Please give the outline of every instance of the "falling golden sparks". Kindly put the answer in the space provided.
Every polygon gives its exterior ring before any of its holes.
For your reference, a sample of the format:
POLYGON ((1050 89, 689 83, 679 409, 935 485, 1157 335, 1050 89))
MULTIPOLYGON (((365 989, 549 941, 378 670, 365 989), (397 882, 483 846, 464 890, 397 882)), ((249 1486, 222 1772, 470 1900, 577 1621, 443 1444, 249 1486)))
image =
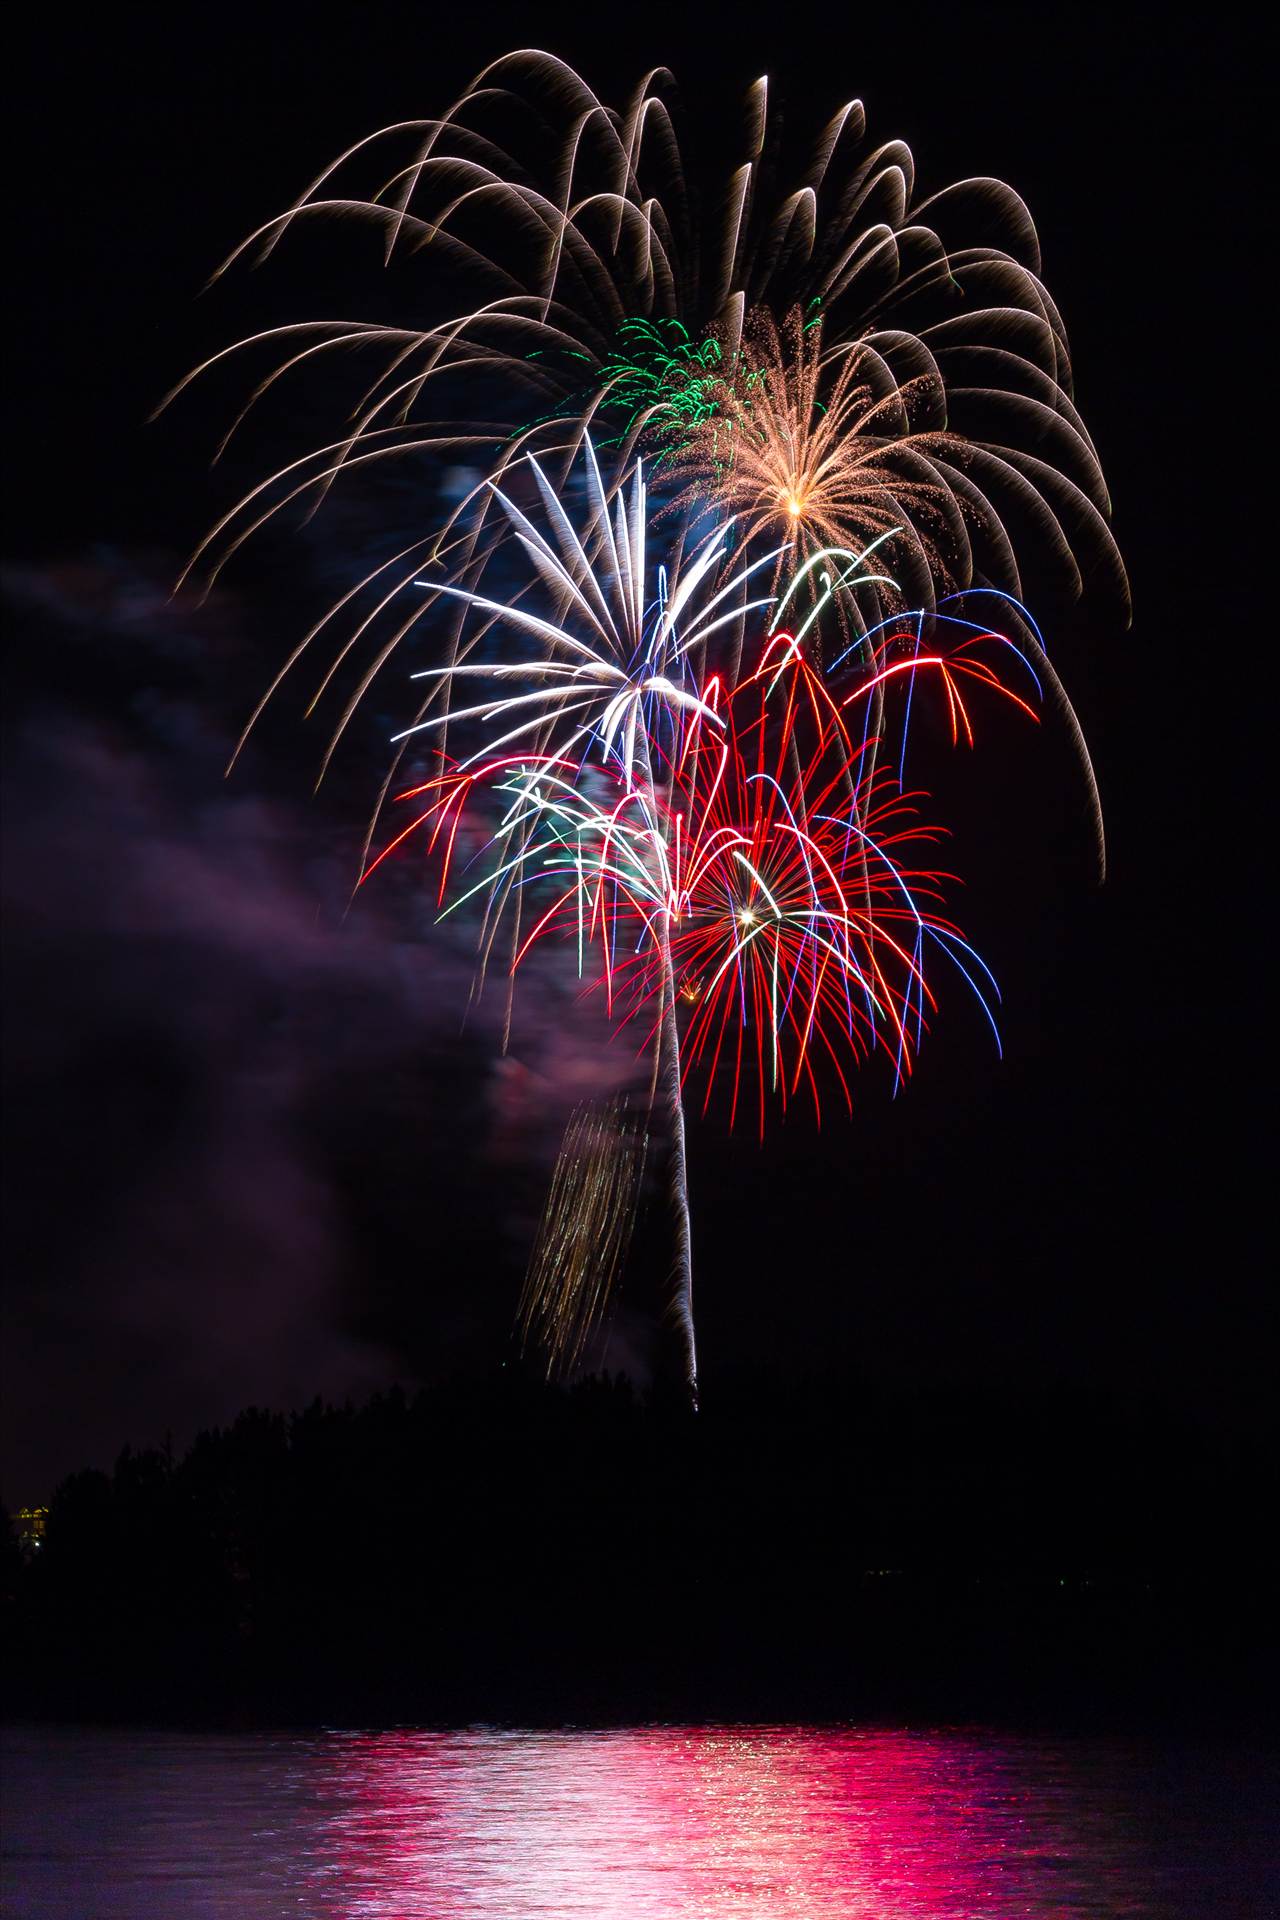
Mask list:
POLYGON ((545 1357, 548 1376, 570 1374, 581 1360, 590 1336, 605 1312, 628 1250, 646 1157, 647 1137, 643 1124, 630 1112, 624 1095, 602 1104, 588 1102, 576 1108, 566 1129, 539 1229, 531 1254, 517 1319, 523 1345, 540 1347, 545 1357))

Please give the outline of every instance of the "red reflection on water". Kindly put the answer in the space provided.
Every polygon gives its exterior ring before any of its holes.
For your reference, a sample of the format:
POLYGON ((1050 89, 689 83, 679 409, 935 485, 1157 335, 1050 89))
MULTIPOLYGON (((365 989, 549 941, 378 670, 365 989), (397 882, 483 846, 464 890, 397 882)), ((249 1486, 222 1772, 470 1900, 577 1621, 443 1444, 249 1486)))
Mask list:
POLYGON ((504 1920, 793 1920, 973 1920, 985 1915, 1054 1916, 1150 1911, 1123 1898, 1114 1819, 1100 1813, 1077 1771, 1066 1772, 1032 1743, 950 1734, 765 1728, 536 1733, 395 1734, 341 1737, 325 1750, 325 1793, 339 1804, 327 1823, 322 1873, 347 1915, 439 1920, 498 1915, 504 1920))

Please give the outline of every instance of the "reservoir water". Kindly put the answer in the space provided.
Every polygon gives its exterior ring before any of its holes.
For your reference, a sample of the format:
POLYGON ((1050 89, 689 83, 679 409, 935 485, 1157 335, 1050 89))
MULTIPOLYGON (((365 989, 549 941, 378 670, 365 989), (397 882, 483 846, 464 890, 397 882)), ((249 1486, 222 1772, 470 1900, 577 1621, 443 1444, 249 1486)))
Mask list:
POLYGON ((3 1734, 3 1913, 17 1920, 310 1920, 825 1920, 1199 1920, 1264 1920, 1280 1912, 1275 1758, 1250 1747, 1099 1738, 1043 1738, 977 1729, 835 1729, 780 1726, 596 1731, 329 1732, 237 1735, 14 1728, 3 1734))

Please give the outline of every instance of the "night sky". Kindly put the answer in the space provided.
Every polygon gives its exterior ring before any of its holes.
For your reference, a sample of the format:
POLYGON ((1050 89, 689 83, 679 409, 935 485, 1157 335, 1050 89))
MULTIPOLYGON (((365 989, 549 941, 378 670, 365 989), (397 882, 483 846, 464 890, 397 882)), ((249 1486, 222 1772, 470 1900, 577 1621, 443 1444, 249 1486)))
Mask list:
MULTIPOLYGON (((653 63, 673 66, 702 151, 716 160, 746 83, 767 68, 804 126, 860 93, 876 138, 905 137, 926 186, 979 171, 1007 178, 1029 201, 1074 352, 1076 396, 1104 463, 1135 596, 1130 630, 1106 599, 1034 601, 1091 743, 1107 813, 1111 877, 1092 887, 1085 810, 1062 729, 991 723, 977 755, 933 753, 921 769, 955 833, 945 861, 967 877, 958 914, 1004 988, 1002 1063, 978 1014, 955 992, 904 1097, 868 1070, 851 1123, 834 1106, 820 1134, 799 1111, 764 1144, 713 1121, 691 1127, 696 1292, 706 1405, 727 1374, 855 1367, 871 1378, 983 1392, 1065 1385, 1233 1428, 1261 1419, 1270 1382, 1268 1097, 1259 1039, 1267 1009, 1264 858, 1254 851, 1271 550, 1249 527, 1269 450, 1268 342, 1255 307, 1254 148, 1269 70, 1223 9, 1190 26, 1099 11, 861 9, 754 37, 684 8, 454 12, 374 4, 324 14, 300 7, 105 10, 26 23, 10 198, 15 322, 6 434, 17 487, 4 530, 8 692, 4 767, 7 1285, 2 1491, 10 1505, 47 1494, 63 1472, 236 1413, 486 1368, 504 1355, 524 1257, 564 1114, 599 1072, 567 987, 546 979, 518 1010, 512 1056, 499 1058, 496 1007, 461 1027, 470 960, 462 934, 440 933, 407 871, 342 917, 365 817, 409 683, 387 683, 316 799, 310 793, 322 738, 287 699, 226 783, 226 753, 270 671, 417 502, 353 490, 305 531, 252 548, 203 604, 169 590, 192 545, 272 452, 250 436, 224 475, 208 471, 234 383, 146 424, 164 390, 203 354, 281 318, 411 314, 429 271, 421 257, 384 274, 375 242, 334 228, 200 295, 208 272, 347 144, 389 121, 440 111, 485 59, 529 40, 565 55, 610 99, 653 63)), ((638 1307, 622 1307, 606 1360, 648 1378, 653 1330, 638 1307)))

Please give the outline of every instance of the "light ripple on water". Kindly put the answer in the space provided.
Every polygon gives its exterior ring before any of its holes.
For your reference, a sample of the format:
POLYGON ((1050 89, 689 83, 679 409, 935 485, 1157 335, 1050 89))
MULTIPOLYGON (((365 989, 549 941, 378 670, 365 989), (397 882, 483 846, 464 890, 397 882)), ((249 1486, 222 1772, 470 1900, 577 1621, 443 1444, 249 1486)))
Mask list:
POLYGON ((1280 1909, 1273 1864, 1276 1773, 1270 1758, 1241 1749, 1091 1739, 1049 1740, 976 1730, 762 1728, 338 1733, 309 1736, 203 1736, 20 1729, 5 1734, 4 1914, 44 1920, 307 1920, 904 1920, 1083 1920, 1257 1920, 1280 1909))

